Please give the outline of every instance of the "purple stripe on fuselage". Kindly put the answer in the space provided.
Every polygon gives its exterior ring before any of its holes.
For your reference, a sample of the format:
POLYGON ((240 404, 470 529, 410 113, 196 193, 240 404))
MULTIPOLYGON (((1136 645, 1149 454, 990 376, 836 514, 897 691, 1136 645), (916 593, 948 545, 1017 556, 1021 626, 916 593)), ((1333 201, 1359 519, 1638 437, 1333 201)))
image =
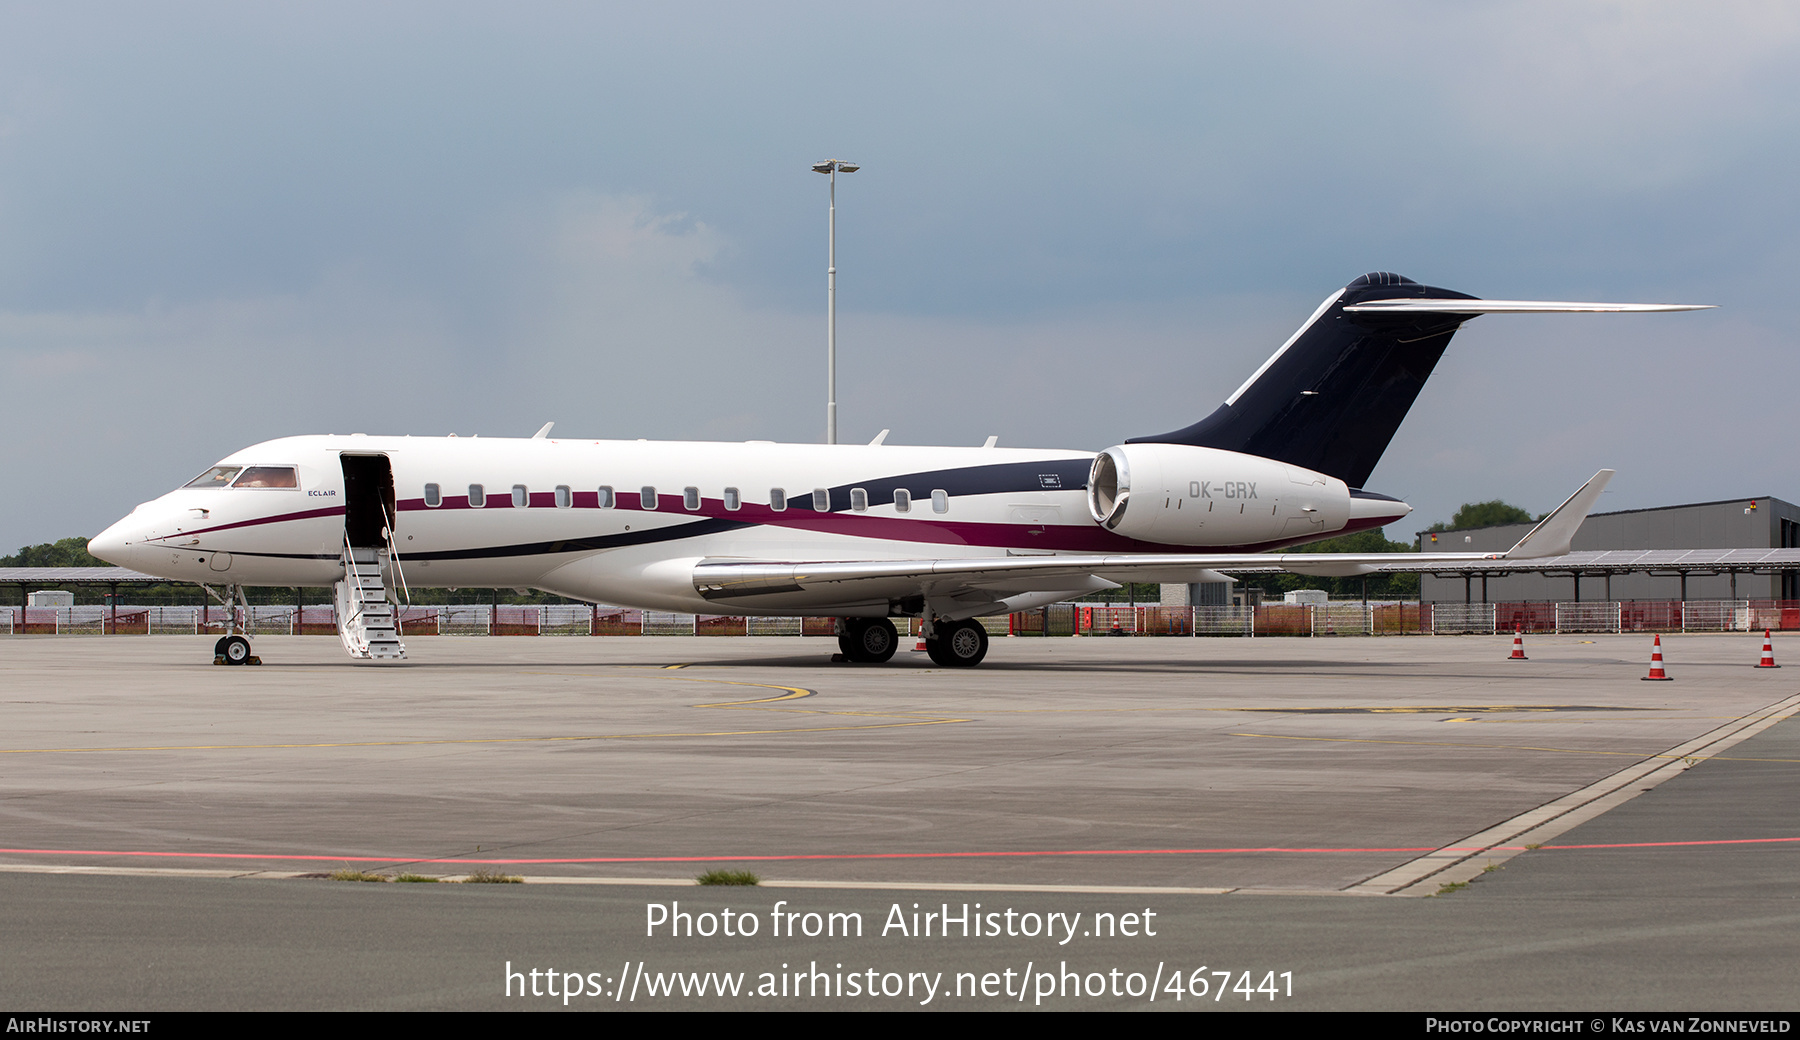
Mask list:
MULTIPOLYGON (((1120 536, 1095 525, 1026 524, 955 521, 842 512, 822 513, 795 506, 778 512, 765 505, 746 503, 738 510, 726 510, 722 500, 703 499, 700 510, 682 509, 680 496, 660 495, 658 501, 674 505, 646 511, 634 493, 616 495, 613 509, 706 519, 715 519, 887 541, 990 547, 1014 547, 1072 552, 1193 553, 1197 547, 1148 542, 1120 536)), ((1279 539, 1246 545, 1198 547, 1209 552, 1255 552, 1318 540, 1317 538, 1279 539)), ((440 507, 427 507, 421 498, 398 502, 400 511, 444 509, 497 508, 493 495, 483 507, 469 507, 466 496, 446 497, 440 507)), ((1335 537, 1383 526, 1405 515, 1355 520, 1324 537, 1335 537)), ((574 509, 598 509, 598 492, 577 493, 574 509)), ((553 495, 531 494, 532 508, 555 508, 553 495), (542 507, 539 498, 549 500, 542 507)), ((498 507, 513 508, 509 497, 500 502, 498 507)))
POLYGON ((335 506, 273 515, 171 534, 159 537, 153 540, 165 540, 171 538, 186 538, 240 528, 344 514, 345 510, 343 506, 335 506))

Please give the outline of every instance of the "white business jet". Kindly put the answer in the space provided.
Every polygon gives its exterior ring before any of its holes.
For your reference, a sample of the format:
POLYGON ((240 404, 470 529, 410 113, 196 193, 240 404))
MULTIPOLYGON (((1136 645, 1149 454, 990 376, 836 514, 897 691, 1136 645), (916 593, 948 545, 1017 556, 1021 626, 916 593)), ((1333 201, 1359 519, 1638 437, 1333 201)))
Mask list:
MULTIPOLYGON (((1696 306, 1482 300, 1378 272, 1339 289, 1213 414, 1177 432, 1133 439, 1102 451, 886 446, 881 435, 868 445, 553 440, 549 423, 532 439, 304 436, 271 440, 232 454, 183 487, 141 506, 89 542, 92 555, 148 574, 204 584, 224 602, 242 603, 244 586, 334 586, 342 641, 353 657, 404 657, 391 606, 396 587, 533 587, 580 600, 676 612, 774 616, 837 616, 842 654, 851 662, 886 662, 899 644, 892 617, 921 617, 929 656, 943 666, 975 666, 988 652, 988 634, 974 618, 1023 610, 1137 582, 1222 581, 1221 568, 1277 565, 1292 572, 1328 576, 1492 568, 1495 561, 1562 555, 1612 473, 1603 469, 1506 554, 1268 554, 1272 550, 1393 523, 1412 507, 1362 487, 1458 327, 1482 313, 1692 311, 1696 306)), ((252 660, 249 636, 236 621, 215 650, 227 664, 252 660)))

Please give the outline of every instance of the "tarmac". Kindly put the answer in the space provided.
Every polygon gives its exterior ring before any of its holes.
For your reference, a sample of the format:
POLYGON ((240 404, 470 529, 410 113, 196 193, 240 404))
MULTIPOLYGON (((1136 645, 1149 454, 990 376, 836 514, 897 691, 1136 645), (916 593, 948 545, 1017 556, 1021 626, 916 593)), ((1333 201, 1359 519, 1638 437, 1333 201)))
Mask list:
POLYGON ((907 650, 886 666, 831 665, 832 640, 788 638, 418 638, 402 664, 352 662, 326 637, 260 637, 261 667, 212 667, 209 640, 177 637, 16 637, 1 643, 0 884, 12 892, 5 948, 14 1005, 51 1009, 563 1007, 555 998, 504 995, 505 963, 583 971, 575 1007, 721 1007, 722 996, 646 996, 645 971, 788 972, 775 965, 878 965, 887 974, 969 973, 967 997, 767 995, 754 1007, 1118 1007, 1221 1008, 1740 1010, 1793 1007, 1800 811, 1788 796, 1800 766, 1800 670, 1757 668, 1761 634, 1666 637, 1667 683, 1647 682, 1648 637, 1528 637, 1528 661, 1507 661, 1511 637, 998 639, 981 668, 948 671, 907 650), (1049 915, 1136 914, 1136 935, 923 937, 892 926, 916 904, 955 917, 963 904, 1049 915), (738 909, 765 923, 753 937, 645 935, 649 905, 738 909), (321 879, 335 870, 456 878, 481 870, 525 877, 526 885, 356 885, 321 879), (861 915, 862 938, 770 934, 784 909, 861 915), (1124 972, 1104 995, 1039 992, 1049 962, 1124 972), (1256 995, 1195 1001, 1192 970, 1251 970, 1256 995), (710 869, 755 871, 759 888, 694 888, 692 878, 710 869), (1149 977, 1185 966, 1186 1001, 1149 977), (1008 997, 974 993, 990 968, 1008 997))

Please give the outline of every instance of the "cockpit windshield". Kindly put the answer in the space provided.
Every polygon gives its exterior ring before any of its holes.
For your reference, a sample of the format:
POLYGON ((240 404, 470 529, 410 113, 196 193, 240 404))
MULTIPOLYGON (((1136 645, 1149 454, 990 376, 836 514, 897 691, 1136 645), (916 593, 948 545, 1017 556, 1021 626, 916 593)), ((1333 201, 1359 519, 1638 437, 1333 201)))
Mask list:
POLYGON ((216 466, 183 486, 187 488, 222 488, 228 486, 243 468, 239 466, 216 466))
POLYGON ((233 485, 234 488, 273 488, 294 489, 298 487, 296 467, 286 466, 252 466, 245 469, 233 485))

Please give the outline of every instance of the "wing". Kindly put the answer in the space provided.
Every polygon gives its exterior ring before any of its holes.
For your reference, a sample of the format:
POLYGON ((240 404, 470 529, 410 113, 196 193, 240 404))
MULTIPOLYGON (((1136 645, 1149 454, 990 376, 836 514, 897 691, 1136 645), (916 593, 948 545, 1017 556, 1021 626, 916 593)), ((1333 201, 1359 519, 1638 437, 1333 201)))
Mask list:
POLYGON ((928 605, 934 614, 953 619, 1020 610, 1132 582, 1193 582, 1226 580, 1224 573, 1286 572, 1331 577, 1413 572, 1491 571, 1504 562, 1553 557, 1568 553, 1571 539, 1612 476, 1613 470, 1601 470, 1506 553, 1382 554, 1282 553, 1278 554, 1039 555, 921 560, 790 562, 706 559, 693 566, 695 591, 722 607, 765 613, 884 610, 892 603, 928 605))

